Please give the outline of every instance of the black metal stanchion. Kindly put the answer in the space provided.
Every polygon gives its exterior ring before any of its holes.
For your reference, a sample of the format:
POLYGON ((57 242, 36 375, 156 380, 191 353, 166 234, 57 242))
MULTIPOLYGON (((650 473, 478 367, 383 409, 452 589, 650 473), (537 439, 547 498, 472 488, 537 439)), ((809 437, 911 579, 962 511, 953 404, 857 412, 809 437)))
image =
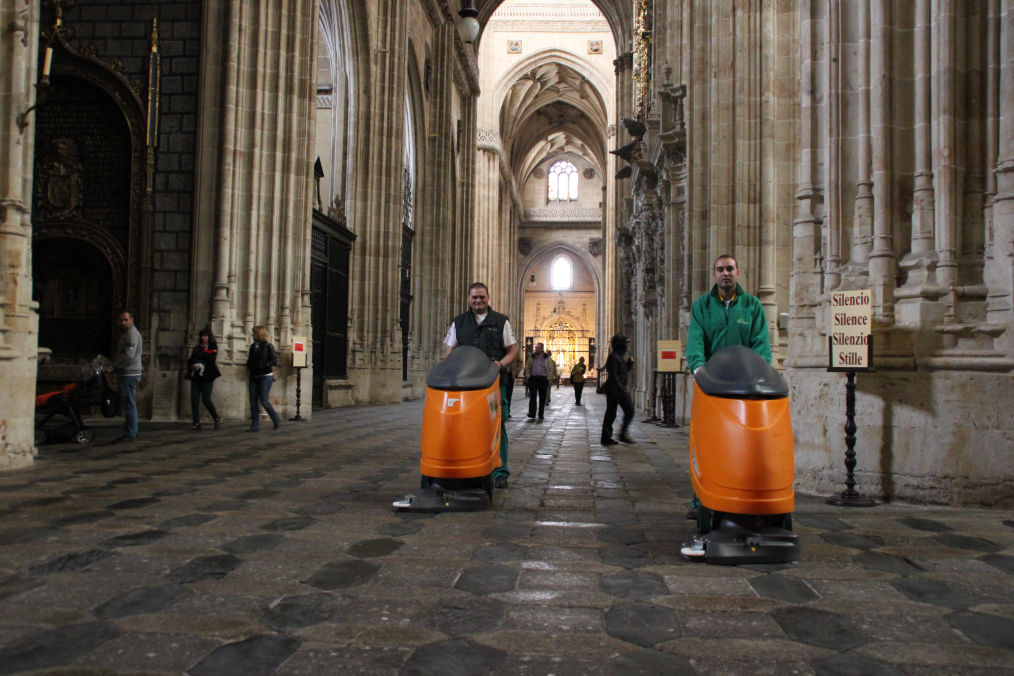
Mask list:
POLYGON ((295 367, 297 371, 297 381, 296 404, 296 413, 294 417, 290 418, 290 421, 301 421, 306 420, 300 416, 301 394, 301 373, 302 367, 295 367))
POLYGON ((647 418, 643 419, 641 422, 646 423, 653 422, 657 422, 659 419, 656 413, 657 402, 658 400, 657 394, 658 388, 658 377, 660 372, 657 370, 653 370, 653 379, 651 393, 651 399, 650 403, 651 415, 647 418))
POLYGON ((664 427, 676 427, 680 426, 675 422, 675 396, 676 372, 665 372, 661 374, 662 378, 661 394, 662 410, 662 418, 658 425, 664 427))
MULTIPOLYGON (((860 494, 855 488, 856 482, 854 474, 854 470, 857 463, 855 450, 857 426, 855 422, 855 370, 847 370, 845 413, 846 413, 846 422, 844 427, 846 450, 845 454, 846 478, 846 489, 839 495, 833 495, 827 499, 825 503, 837 506, 862 507, 869 507, 875 505, 875 501, 860 494)), ((872 336, 867 337, 869 363, 872 363, 872 336)))

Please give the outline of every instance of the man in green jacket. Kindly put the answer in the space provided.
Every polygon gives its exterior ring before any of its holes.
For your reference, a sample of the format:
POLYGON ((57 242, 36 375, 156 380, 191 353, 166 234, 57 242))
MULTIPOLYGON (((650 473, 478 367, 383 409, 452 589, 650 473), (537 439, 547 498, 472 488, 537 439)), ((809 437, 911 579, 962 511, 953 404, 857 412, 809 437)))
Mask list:
POLYGON ((710 292, 701 296, 693 303, 688 334, 686 357, 690 369, 694 374, 718 349, 731 345, 743 345, 751 348, 771 364, 772 357, 767 322, 760 300, 745 292, 738 283, 740 272, 736 259, 729 255, 721 255, 715 261, 712 268, 712 276, 715 283, 710 292))
MULTIPOLYGON (((695 373, 718 349, 731 345, 743 345, 751 348, 770 363, 772 358, 767 321, 759 299, 745 292, 738 283, 740 272, 736 259, 732 256, 723 254, 716 259, 712 267, 713 287, 710 292, 701 296, 693 303, 687 341, 686 358, 691 371, 695 373)), ((680 549, 683 556, 695 558, 705 555, 703 544, 697 541, 680 549)), ((696 518, 699 504, 697 497, 693 495, 687 518, 696 518)))

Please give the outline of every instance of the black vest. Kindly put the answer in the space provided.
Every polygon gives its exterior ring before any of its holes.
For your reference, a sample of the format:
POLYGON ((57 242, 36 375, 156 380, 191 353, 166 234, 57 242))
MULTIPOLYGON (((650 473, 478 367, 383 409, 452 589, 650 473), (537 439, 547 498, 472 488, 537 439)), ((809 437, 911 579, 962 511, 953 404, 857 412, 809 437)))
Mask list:
POLYGON ((477 347, 493 360, 499 360, 503 358, 507 351, 503 343, 503 329, 509 317, 488 308, 488 312, 481 325, 477 324, 474 313, 470 310, 457 316, 454 321, 457 344, 477 347))

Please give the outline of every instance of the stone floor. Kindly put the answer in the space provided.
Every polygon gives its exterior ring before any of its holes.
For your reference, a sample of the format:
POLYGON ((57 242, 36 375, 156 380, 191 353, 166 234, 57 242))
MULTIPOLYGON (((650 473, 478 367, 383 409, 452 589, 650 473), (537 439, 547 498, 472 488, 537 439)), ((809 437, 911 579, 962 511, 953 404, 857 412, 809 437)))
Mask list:
POLYGON ((589 393, 584 407, 573 407, 569 391, 558 390, 542 424, 517 415, 510 422, 512 483, 486 512, 433 515, 395 514, 390 502, 418 485, 420 403, 314 412, 313 419, 247 435, 241 421, 194 433, 187 424, 143 424, 136 443, 111 445, 117 429, 104 420, 90 446, 45 445, 34 468, 0 474, 0 672, 64 674, 635 674, 1014 674, 1014 512, 886 504, 865 509, 829 507, 820 497, 798 496, 795 523, 803 544, 803 560, 793 565, 722 567, 684 561, 677 550, 693 529, 683 518, 687 504, 686 431, 637 422, 632 429, 637 444, 604 448, 595 443, 605 400, 589 393))

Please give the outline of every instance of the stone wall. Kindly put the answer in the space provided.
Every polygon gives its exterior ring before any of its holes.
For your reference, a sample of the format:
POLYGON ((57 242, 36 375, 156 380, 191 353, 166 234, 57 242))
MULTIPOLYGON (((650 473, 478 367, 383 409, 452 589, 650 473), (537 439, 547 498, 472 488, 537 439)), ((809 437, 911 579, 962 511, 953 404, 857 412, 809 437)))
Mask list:
POLYGON ((115 2, 99 0, 77 0, 74 6, 64 12, 64 24, 72 30, 71 44, 79 51, 93 51, 96 58, 109 64, 129 81, 146 82, 154 19, 158 21, 157 36, 161 65, 159 112, 159 141, 156 159, 153 230, 150 234, 150 262, 152 273, 151 317, 141 318, 146 330, 146 353, 175 368, 182 349, 196 337, 187 335, 187 312, 190 287, 190 260, 193 213, 194 178, 202 2, 198 0, 180 0, 170 3, 142 0, 115 2))

